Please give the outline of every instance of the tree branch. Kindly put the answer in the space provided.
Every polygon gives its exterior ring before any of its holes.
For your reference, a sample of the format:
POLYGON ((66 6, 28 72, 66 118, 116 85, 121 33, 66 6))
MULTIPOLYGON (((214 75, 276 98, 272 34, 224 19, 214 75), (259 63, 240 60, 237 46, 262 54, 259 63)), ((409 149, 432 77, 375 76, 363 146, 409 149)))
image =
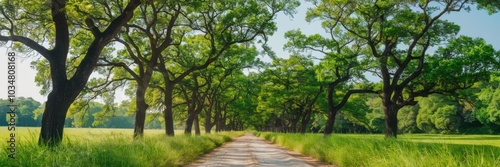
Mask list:
POLYGON ((48 60, 51 59, 50 51, 41 45, 34 41, 26 37, 22 36, 1 36, 0 34, 0 41, 5 41, 5 42, 9 41, 20 42, 23 44, 36 51, 48 60))

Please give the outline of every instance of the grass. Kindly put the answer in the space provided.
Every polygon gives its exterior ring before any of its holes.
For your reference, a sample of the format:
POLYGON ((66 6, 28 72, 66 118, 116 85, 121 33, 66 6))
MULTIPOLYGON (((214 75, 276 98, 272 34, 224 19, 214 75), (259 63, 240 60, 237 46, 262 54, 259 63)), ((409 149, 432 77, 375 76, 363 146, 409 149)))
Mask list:
POLYGON ((383 135, 338 134, 334 134, 328 137, 324 137, 319 134, 291 134, 269 133, 257 133, 260 137, 301 153, 311 156, 322 161, 340 166, 366 166, 382 167, 401 166, 421 166, 425 167, 444 166, 471 166, 475 167, 480 166, 490 167, 495 166, 500 166, 500 136, 490 135, 402 135, 397 139, 384 139, 383 135))
MULTIPOLYGON (((144 139, 140 140, 132 140, 133 129, 91 129, 65 128, 65 136, 61 145, 55 148, 41 147, 37 145, 39 128, 28 128, 16 127, 16 154, 15 159, 8 158, 7 142, 0 142, 0 166, 67 166, 72 167, 89 166, 121 166, 125 167, 144 166, 180 166, 188 164, 195 160, 200 156, 230 140, 235 137, 243 135, 243 132, 228 132, 213 134, 204 134, 200 136, 178 135, 174 137, 167 137, 162 130, 146 130, 144 139)), ((1 141, 5 141, 9 140, 8 132, 6 127, 0 127, 1 141)), ((181 134, 181 131, 176 131, 177 134, 181 134)))

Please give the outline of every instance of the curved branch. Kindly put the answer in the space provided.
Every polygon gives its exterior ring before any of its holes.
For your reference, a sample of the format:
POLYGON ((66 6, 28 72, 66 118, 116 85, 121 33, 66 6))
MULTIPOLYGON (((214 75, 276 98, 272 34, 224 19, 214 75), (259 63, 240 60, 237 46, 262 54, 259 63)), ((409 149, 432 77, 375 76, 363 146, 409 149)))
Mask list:
POLYGON ((46 48, 34 41, 33 40, 23 36, 1 36, 0 34, 0 41, 5 41, 5 42, 9 41, 20 42, 32 49, 36 51, 49 61, 51 58, 50 51, 46 48))

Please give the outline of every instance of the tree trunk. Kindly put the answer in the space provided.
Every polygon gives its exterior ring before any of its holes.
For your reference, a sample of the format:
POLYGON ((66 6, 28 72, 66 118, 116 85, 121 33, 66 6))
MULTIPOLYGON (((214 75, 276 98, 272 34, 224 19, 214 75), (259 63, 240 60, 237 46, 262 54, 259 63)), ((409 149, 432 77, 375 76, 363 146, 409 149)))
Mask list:
POLYGON ((306 131, 307 125, 309 124, 312 111, 312 109, 308 109, 305 114, 302 120, 301 125, 300 133, 305 133, 306 131))
POLYGON ((165 127, 165 132, 167 136, 174 136, 174 132, 173 115, 173 90, 174 86, 172 82, 171 84, 167 78, 165 81, 165 94, 164 101, 165 107, 163 115, 164 115, 165 127))
POLYGON ((201 133, 199 123, 198 114, 195 118, 194 123, 195 130, 195 134, 199 136, 200 134, 201 136, 201 133))
POLYGON ((131 0, 120 15, 111 22, 104 32, 100 32, 95 26, 90 18, 85 20, 95 38, 88 48, 86 53, 70 80, 67 79, 66 66, 67 57, 70 45, 70 38, 68 22, 65 9, 66 7, 66 1, 62 1, 58 3, 52 0, 51 7, 55 30, 55 42, 52 50, 49 51, 41 46, 34 48, 35 43, 24 43, 36 50, 49 61, 52 83, 52 91, 48 97, 42 119, 42 125, 39 140, 40 145, 56 146, 62 141, 63 131, 67 112, 70 106, 85 86, 97 63, 100 54, 103 49, 119 32, 122 26, 132 18, 133 12, 141 2, 137 0, 131 0))
POLYGON ((61 89, 54 90, 50 93, 47 100, 42 118, 42 124, 40 134, 39 141, 38 141, 40 145, 46 145, 51 147, 58 145, 62 141, 64 125, 68 109, 79 93, 81 91, 67 91, 63 88, 59 88, 61 89))
POLYGON ((220 117, 221 119, 220 112, 221 108, 220 106, 220 102, 216 102, 216 106, 215 109, 216 107, 215 114, 214 123, 216 127, 215 126, 215 131, 218 132, 220 131, 220 117))
POLYGON ((148 108, 149 107, 145 100, 145 97, 146 87, 142 86, 138 86, 137 88, 136 95, 136 111, 135 122, 134 133, 133 137, 135 138, 139 138, 143 136, 145 123, 146 111, 148 108))
MULTIPOLYGON (((141 137, 143 136, 144 132, 146 113, 146 112, 149 107, 149 106, 146 102, 145 97, 146 91, 150 82, 154 69, 158 64, 158 59, 161 54, 156 51, 153 51, 153 55, 145 70, 144 74, 139 76, 139 78, 135 80, 138 84, 138 86, 136 92, 136 114, 134 132, 134 138, 141 137)), ((138 63, 142 63, 140 62, 135 62, 138 63)))
POLYGON ((299 119, 297 118, 292 118, 291 121, 291 125, 288 131, 294 133, 297 131, 297 125, 299 121, 299 119))
POLYGON ((327 90, 328 112, 328 118, 325 126, 324 135, 327 136, 333 133, 334 126, 336 115, 338 111, 334 104, 333 97, 333 87, 331 83, 327 90))
POLYGON ((192 112, 188 114, 188 117, 186 121, 185 134, 191 135, 192 127, 193 127, 193 123, 195 120, 197 116, 197 114, 193 112, 192 112))
POLYGON ((211 106, 208 106, 210 107, 206 109, 205 112, 205 123, 204 121, 205 132, 206 134, 210 134, 211 132, 211 106))
POLYGON ((383 107, 385 115, 385 122, 386 126, 385 137, 387 138, 394 137, 392 138, 397 138, 398 124, 397 114, 399 109, 399 107, 391 102, 383 102, 383 107))

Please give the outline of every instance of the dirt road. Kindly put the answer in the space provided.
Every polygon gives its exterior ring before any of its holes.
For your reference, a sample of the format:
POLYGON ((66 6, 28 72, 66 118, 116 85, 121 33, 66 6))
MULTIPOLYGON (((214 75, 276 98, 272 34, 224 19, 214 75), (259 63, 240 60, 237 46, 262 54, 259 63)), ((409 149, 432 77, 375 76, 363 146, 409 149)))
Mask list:
POLYGON ((289 151, 261 139, 255 136, 251 133, 248 133, 243 136, 235 139, 235 140, 220 147, 188 166, 193 167, 208 166, 212 167, 217 166, 245 167, 250 166, 271 166, 275 167, 282 166, 293 167, 329 166, 312 158, 304 156, 294 152, 289 151))

